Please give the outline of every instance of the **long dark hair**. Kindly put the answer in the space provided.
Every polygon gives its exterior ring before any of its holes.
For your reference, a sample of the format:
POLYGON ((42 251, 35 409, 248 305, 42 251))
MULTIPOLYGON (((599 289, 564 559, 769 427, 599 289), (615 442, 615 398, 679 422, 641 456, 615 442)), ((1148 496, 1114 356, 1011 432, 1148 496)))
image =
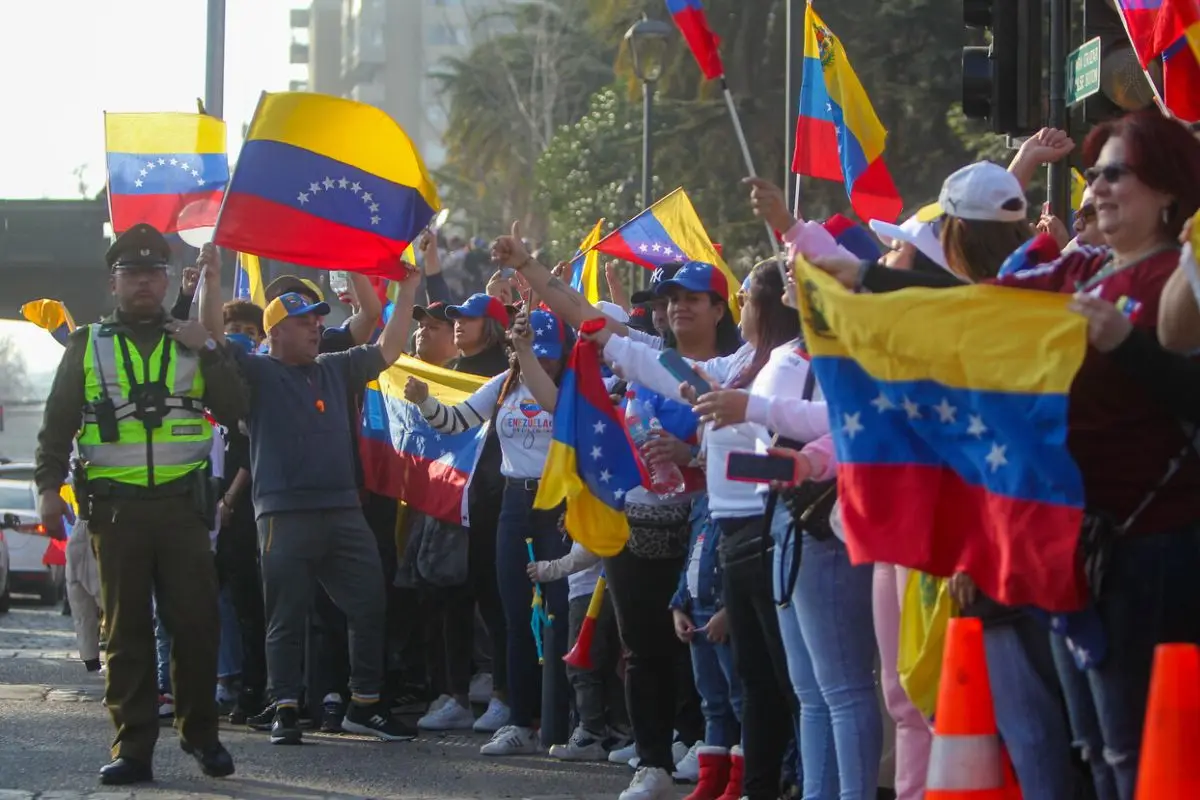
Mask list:
POLYGON ((783 301, 784 289, 783 280, 776 262, 772 260, 758 264, 751 272, 747 303, 752 304, 756 312, 756 337, 755 352, 750 364, 735 377, 729 388, 739 389, 748 387, 766 364, 775 348, 798 338, 801 332, 800 319, 797 310, 786 306, 783 301))
MULTIPOLYGON (((726 302, 721 296, 714 292, 708 292, 712 304, 726 306, 725 310, 716 327, 715 340, 715 348, 718 356, 726 356, 731 355, 739 349, 743 344, 737 324, 733 319, 726 302)), ((677 349, 678 343, 673 331, 668 327, 662 336, 664 349, 677 349)))
MULTIPOLYGON (((509 373, 502 386, 497 405, 509 396, 519 385, 521 374, 520 362, 515 350, 510 350, 509 355, 510 368, 509 373)), ((556 385, 560 387, 572 349, 575 342, 575 335, 571 329, 564 326, 565 337, 562 354, 559 360, 559 368, 558 373, 553 379, 556 385)))

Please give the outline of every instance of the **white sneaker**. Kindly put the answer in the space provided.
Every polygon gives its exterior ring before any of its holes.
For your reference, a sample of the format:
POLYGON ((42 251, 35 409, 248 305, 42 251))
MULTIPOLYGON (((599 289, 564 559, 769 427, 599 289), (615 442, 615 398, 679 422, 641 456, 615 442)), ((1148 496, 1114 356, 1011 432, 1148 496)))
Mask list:
POLYGON ((449 694, 443 694, 429 704, 425 712, 425 716, 431 715, 453 699, 449 694))
POLYGON ((492 698, 489 702, 486 711, 475 722, 472 728, 476 733, 495 733, 508 724, 510 716, 510 710, 508 706, 497 698, 492 698))
POLYGON ((685 760, 691 750, 682 742, 677 740, 672 743, 672 759, 674 764, 678 765, 685 760))
POLYGON ((477 673, 471 680, 469 690, 469 701, 472 703, 484 704, 489 702, 492 697, 493 689, 493 677, 491 673, 477 673))
POLYGON ((461 706, 458 702, 451 698, 435 710, 431 711, 419 719, 417 725, 419 729, 435 731, 470 730, 475 722, 473 713, 468 709, 461 706))
POLYGON ((628 744, 619 748, 610 751, 608 757, 609 762, 619 764, 628 764, 630 760, 636 757, 636 742, 631 740, 628 744))
POLYGON ((553 744, 549 750, 549 755, 554 758, 566 761, 605 761, 607 756, 601 738, 587 731, 581 726, 575 729, 567 744, 553 744))
POLYGON ((677 763, 672 777, 677 781, 688 783, 696 783, 699 779, 700 770, 698 756, 699 749, 704 746, 704 742, 698 740, 687 752, 682 760, 677 763))
POLYGON ((529 728, 506 725, 496 732, 490 741, 481 747, 480 751, 482 755, 500 756, 511 755, 535 755, 541 752, 536 730, 529 728))
POLYGON ((675 797, 674 786, 671 777, 665 770, 659 768, 646 767, 637 770, 628 788, 619 794, 619 800, 671 800, 675 797))

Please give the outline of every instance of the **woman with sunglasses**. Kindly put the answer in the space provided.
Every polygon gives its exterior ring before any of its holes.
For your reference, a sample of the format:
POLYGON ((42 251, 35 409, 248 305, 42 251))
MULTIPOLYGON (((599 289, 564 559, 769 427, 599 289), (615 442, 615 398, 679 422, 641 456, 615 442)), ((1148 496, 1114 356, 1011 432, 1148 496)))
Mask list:
MULTIPOLYGON (((1116 521, 1102 592, 1096 603, 1103 652, 1077 662, 1064 640, 1054 636, 1054 655, 1075 735, 1090 766, 1099 800, 1133 800, 1154 648, 1162 642, 1200 642, 1200 597, 1193 585, 1200 568, 1200 460, 1176 413, 1156 398, 1123 359, 1119 346, 1110 356, 1091 348, 1071 388, 1067 444, 1082 473, 1088 510, 1116 521)), ((1095 200, 1098 228, 1108 248, 1082 247, 1052 263, 995 280, 1000 285, 1095 296, 1119 307, 1137 328, 1155 337, 1161 293, 1180 262, 1177 240, 1186 221, 1200 209, 1200 145, 1182 125, 1153 111, 1142 111, 1094 128, 1084 145, 1086 173, 1095 200)), ((819 260, 816 264, 852 287, 876 288, 876 266, 819 260)), ((1093 302, 1082 298, 1076 309, 1093 318, 1093 302)), ((1100 325, 1090 325, 1094 345, 1100 325)))

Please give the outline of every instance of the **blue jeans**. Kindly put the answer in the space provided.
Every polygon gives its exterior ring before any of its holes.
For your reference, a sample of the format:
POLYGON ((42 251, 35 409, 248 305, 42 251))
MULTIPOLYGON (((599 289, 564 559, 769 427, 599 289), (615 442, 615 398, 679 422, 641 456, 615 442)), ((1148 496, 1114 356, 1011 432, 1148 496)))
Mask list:
MULTIPOLYGON (((554 560, 564 556, 570 551, 571 543, 558 529, 560 510, 540 511, 532 508, 536 490, 510 485, 505 487, 497 534, 496 575, 507 626, 508 701, 511 711, 510 724, 521 727, 531 727, 541 705, 540 683, 542 668, 539 664, 531 626, 531 608, 534 587, 525 571, 529 560, 526 538, 532 538, 535 560, 554 560)), ((559 671, 556 700, 564 709, 569 702, 570 693, 562 658, 568 650, 568 588, 566 579, 542 584, 546 612, 554 617, 553 649, 548 647, 544 655, 546 663, 559 671)), ((541 709, 542 716, 552 713, 552 709, 541 709)))
POLYGON ((220 632, 220 645, 218 655, 218 678, 226 678, 240 675, 242 671, 243 653, 240 627, 237 614, 233 604, 230 587, 226 584, 219 593, 220 632))
POLYGON ((1023 617, 1017 621, 984 628, 984 638, 987 666, 998 730, 1010 757, 1025 800, 1059 800, 1074 797, 1074 775, 1070 760, 1070 737, 1055 678, 1053 661, 1046 643, 1044 630, 1033 618, 1023 617))
POLYGON ((172 694, 172 688, 170 668, 171 652, 171 644, 172 640, 164 625, 155 600, 153 604, 155 631, 157 678, 159 693, 172 694))
POLYGON ((1090 767, 1100 800, 1134 800, 1140 747, 1155 646, 1161 643, 1182 642, 1200 644, 1200 593, 1195 590, 1196 575, 1200 575, 1200 523, 1167 532, 1121 538, 1115 546, 1098 608, 1107 642, 1106 660, 1084 673, 1078 671, 1062 641, 1054 641, 1056 668, 1066 696, 1074 738, 1090 767))
MULTIPOLYGON (((788 605, 778 609, 781 632, 787 656, 789 672, 801 707, 799 728, 804 800, 873 800, 877 792, 883 741, 881 713, 875 687, 874 667, 876 651, 872 620, 873 565, 851 566, 845 545, 836 538, 820 542, 805 534, 801 537, 802 563, 788 605)), ((785 576, 792 559, 794 542, 789 514, 780 508, 774 518, 771 531, 776 540, 774 574, 777 599, 780 595, 779 577, 781 565, 785 576)))
MULTIPOLYGON (((690 648, 695 686, 701 698, 701 707, 705 722, 705 734, 704 743, 709 746, 728 748, 740 743, 741 699, 740 683, 734 669, 732 649, 728 643, 721 644, 710 642, 704 633, 697 633, 692 640, 690 648)), ((704 627, 715 614, 712 609, 692 608, 691 619, 697 628, 704 627)))

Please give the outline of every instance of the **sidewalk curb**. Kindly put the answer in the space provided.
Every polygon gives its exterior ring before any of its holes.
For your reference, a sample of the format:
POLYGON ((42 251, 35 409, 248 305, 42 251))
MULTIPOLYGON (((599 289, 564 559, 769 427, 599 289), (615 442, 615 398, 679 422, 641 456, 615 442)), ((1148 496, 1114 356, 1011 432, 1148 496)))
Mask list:
MULTIPOLYGON (((103 698, 104 690, 102 686, 74 686, 52 687, 43 685, 9 684, 0 683, 0 701, 94 702, 98 702, 103 698)), ((0 800, 9 800, 1 793, 0 800)))

